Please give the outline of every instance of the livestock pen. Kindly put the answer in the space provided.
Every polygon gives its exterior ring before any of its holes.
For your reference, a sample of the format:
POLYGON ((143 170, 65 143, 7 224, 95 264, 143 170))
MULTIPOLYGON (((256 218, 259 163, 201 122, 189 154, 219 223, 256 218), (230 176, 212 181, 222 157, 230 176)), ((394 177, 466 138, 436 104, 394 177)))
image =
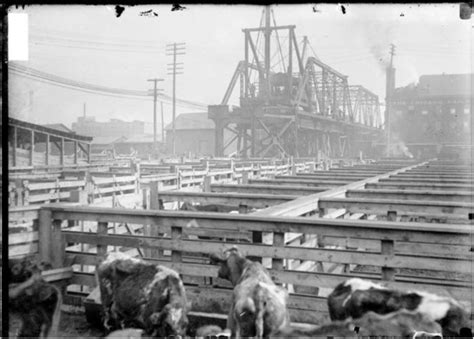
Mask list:
POLYGON ((173 268, 181 274, 192 306, 190 316, 202 324, 215 322, 223 324, 230 305, 231 285, 217 277, 217 267, 209 264, 209 254, 237 245, 245 255, 261 261, 268 267, 273 278, 291 292, 289 306, 292 322, 318 324, 328 318, 326 296, 337 284, 349 278, 358 277, 382 282, 388 286, 401 289, 422 290, 454 297, 470 309, 472 285, 471 268, 472 257, 471 228, 473 205, 467 189, 469 182, 461 182, 456 190, 415 189, 416 185, 424 185, 415 175, 441 176, 449 182, 452 174, 473 178, 464 167, 450 173, 450 164, 439 164, 435 161, 420 164, 412 161, 388 162, 366 165, 286 173, 294 182, 287 185, 280 185, 285 176, 274 175, 270 185, 254 184, 245 174, 238 184, 202 182, 204 192, 163 191, 161 186, 148 182, 141 185, 155 192, 148 196, 148 210, 106 208, 57 204, 44 205, 37 209, 38 223, 38 249, 40 257, 52 262, 55 269, 74 267, 65 284, 69 286, 80 286, 82 289, 70 289, 65 299, 85 306, 91 320, 100 308, 100 299, 93 271, 106 253, 112 250, 130 251, 152 262, 173 268), (161 202, 180 201, 198 204, 225 204, 236 207, 242 214, 211 213, 165 210, 159 210, 161 202), (116 233, 112 224, 143 232, 116 233), (395 181, 392 189, 376 187, 392 177, 395 181), (327 177, 344 179, 325 187, 327 177), (86 231, 81 231, 80 224, 92 225, 86 231), (262 209, 249 214, 247 207, 262 209), (409 176, 407 183, 396 179, 409 176))

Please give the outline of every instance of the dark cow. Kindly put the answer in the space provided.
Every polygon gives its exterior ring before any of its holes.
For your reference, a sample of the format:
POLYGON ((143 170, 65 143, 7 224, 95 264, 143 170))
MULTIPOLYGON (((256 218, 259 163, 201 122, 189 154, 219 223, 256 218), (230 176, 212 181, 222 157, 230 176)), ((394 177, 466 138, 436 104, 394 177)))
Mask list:
POLYGON ((101 294, 101 299, 105 315, 104 326, 109 330, 129 328, 142 328, 147 336, 162 337, 173 335, 185 335, 188 322, 186 313, 188 305, 183 284, 178 274, 174 271, 166 267, 152 264, 129 256, 119 252, 109 254, 97 269, 97 273, 101 294))
POLYGON ((370 310, 379 314, 386 314, 404 309, 421 313, 425 315, 430 319, 438 322, 442 328, 443 336, 455 336, 459 335, 461 329, 470 327, 469 318, 467 313, 458 302, 448 297, 443 297, 425 292, 413 291, 404 292, 390 289, 375 283, 357 278, 352 278, 338 285, 328 297, 328 305, 330 316, 332 320, 344 320, 350 317, 356 319, 361 317, 370 310))
POLYGON ((48 283, 43 279, 41 274, 42 270, 51 265, 43 264, 37 264, 31 260, 26 259, 19 261, 14 261, 10 260, 9 265, 10 280, 9 287, 9 312, 19 317, 20 325, 17 336, 22 337, 40 338, 56 337, 59 326, 62 301, 62 295, 59 289, 52 284, 48 283))
POLYGON ((439 324, 429 319, 425 316, 419 313, 402 310, 400 311, 391 313, 387 315, 380 315, 373 312, 366 313, 363 317, 356 320, 335 321, 321 326, 316 326, 312 329, 307 329, 301 330, 289 327, 276 332, 272 333, 271 338, 308 338, 334 336, 339 337, 353 338, 371 336, 386 336, 407 338, 411 338, 417 334, 425 334, 425 337, 432 336, 436 336, 441 337, 441 328, 439 324))
POLYGON ((213 254, 211 257, 211 263, 221 265, 217 275, 221 278, 229 280, 234 287, 231 307, 227 322, 227 326, 236 338, 245 337, 267 337, 271 332, 289 325, 289 314, 286 307, 288 299, 288 295, 287 291, 275 285, 272 280, 267 270, 258 262, 252 262, 240 254, 237 248, 234 247, 226 251, 224 256, 213 254))
POLYGON ((184 202, 181 207, 180 210, 189 211, 195 211, 212 212, 229 213, 235 210, 236 210, 236 208, 231 206, 215 204, 201 205, 192 205, 192 204, 188 202, 184 202))

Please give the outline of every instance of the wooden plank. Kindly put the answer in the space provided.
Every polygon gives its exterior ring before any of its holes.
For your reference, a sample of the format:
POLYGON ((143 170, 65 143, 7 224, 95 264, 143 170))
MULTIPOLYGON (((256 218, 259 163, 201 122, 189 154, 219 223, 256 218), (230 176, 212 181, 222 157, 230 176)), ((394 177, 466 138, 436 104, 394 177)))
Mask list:
POLYGON ((318 181, 302 179, 250 179, 248 183, 253 184, 267 185, 265 184, 274 185, 304 185, 310 187, 324 187, 331 188, 343 185, 345 183, 332 181, 331 182, 327 181, 318 181))
POLYGON ((471 192, 474 190, 474 186, 470 185, 452 184, 419 184, 402 182, 396 181, 398 182, 387 182, 371 183, 367 183, 365 187, 368 189, 380 189, 411 190, 427 190, 431 191, 435 190, 448 191, 466 191, 471 192))
POLYGON ((367 184, 376 182, 380 179, 402 172, 403 172, 420 165, 416 165, 407 167, 366 179, 332 189, 325 192, 309 195, 277 206, 271 207, 261 211, 256 212, 253 214, 271 216, 281 215, 290 216, 300 216, 313 211, 317 209, 318 203, 318 199, 322 197, 330 197, 343 196, 347 190, 363 188, 367 184))
POLYGON ((346 190, 346 198, 378 199, 412 200, 427 201, 442 201, 463 202, 467 203, 473 201, 472 194, 467 191, 458 192, 454 191, 441 191, 407 190, 381 189, 366 189, 362 190, 346 190))
POLYGON ((351 183, 355 181, 361 180, 362 179, 355 180, 342 178, 334 178, 330 177, 328 178, 316 177, 300 175, 296 176, 284 175, 286 176, 280 175, 278 175, 274 177, 277 181, 280 180, 293 180, 298 182, 302 181, 303 182, 307 182, 326 183, 329 185, 333 185, 346 184, 351 183))
POLYGON ((404 240, 408 237, 413 241, 443 243, 464 244, 470 243, 468 237, 471 233, 471 227, 467 225, 418 223, 415 230, 412 223, 374 221, 364 220, 342 220, 297 218, 260 216, 255 213, 249 214, 229 214, 175 211, 149 211, 130 209, 121 209, 75 206, 61 206, 61 204, 49 204, 42 208, 52 210, 54 218, 66 220, 104 221, 135 224, 157 224, 157 217, 161 226, 177 226, 186 227, 193 220, 199 224, 210 228, 214 227, 233 230, 237 229, 251 231, 258 230, 264 232, 286 232, 316 234, 320 233, 334 236, 349 235, 362 238, 404 240))
POLYGON ((298 185, 291 186, 289 185, 270 185, 248 184, 236 185, 238 184, 212 184, 211 187, 211 192, 233 192, 245 194, 255 193, 260 194, 270 194, 274 195, 276 194, 298 196, 311 194, 325 191, 329 187, 310 187, 298 185))
MULTIPOLYGON (((459 281, 449 281, 442 279, 419 278, 400 276, 395 276, 395 281, 380 281, 381 278, 371 275, 370 279, 389 287, 404 290, 410 290, 422 288, 428 292, 444 295, 450 295, 454 296, 459 300, 463 300, 470 295, 470 290, 472 286, 470 281, 463 282, 459 281)), ((358 277, 363 278, 367 278, 367 274, 359 272, 353 272, 350 274, 339 274, 319 272, 314 272, 290 270, 281 270, 269 269, 270 274, 276 283, 283 284, 297 284, 310 287, 317 286, 324 288, 333 288, 348 279, 358 277)), ((168 260, 145 259, 148 261, 168 267, 175 270, 180 274, 207 277, 216 277, 219 267, 215 265, 196 263, 183 262, 179 263, 173 263, 168 260)), ((77 264, 92 265, 98 264, 94 255, 78 254, 74 256, 77 264)))
POLYGON ((396 175, 388 178, 384 178, 379 180, 381 182, 405 182, 409 184, 431 184, 459 184, 472 185, 474 180, 470 179, 464 179, 442 178, 414 178, 416 179, 401 177, 396 175))
POLYGON ((187 192, 177 191, 175 192, 160 192, 160 198, 165 202, 175 201, 205 204, 218 204, 232 206, 246 205, 255 208, 263 208, 295 199, 297 196, 277 195, 279 196, 260 194, 222 193, 192 192, 187 192))
POLYGON ((386 199, 382 200, 372 199, 348 198, 326 198, 324 197, 319 199, 319 208, 329 208, 346 209, 351 212, 362 212, 370 214, 386 214, 388 210, 393 210, 400 214, 411 214, 430 215, 455 214, 461 218, 467 219, 469 214, 474 208, 474 204, 470 203, 443 201, 428 201, 406 200, 392 200, 386 199))
MULTIPOLYGON (((292 246, 274 248, 270 245, 248 244, 238 243, 239 249, 248 256, 266 257, 282 259, 296 259, 328 262, 333 263, 356 264, 363 262, 367 265, 378 266, 387 266, 395 268, 404 268, 436 270, 442 267, 444 271, 453 272, 464 272, 470 268, 471 260, 471 254, 456 259, 448 258, 432 258, 420 255, 399 255, 395 256, 355 251, 314 248, 301 248, 292 246)), ((230 245, 219 242, 200 240, 154 238, 150 239, 138 236, 120 235, 113 235, 101 236, 79 232, 63 232, 68 242, 79 242, 88 243, 100 246, 118 246, 134 248, 156 248, 175 251, 179 253, 183 251, 197 253, 222 252, 230 245)))

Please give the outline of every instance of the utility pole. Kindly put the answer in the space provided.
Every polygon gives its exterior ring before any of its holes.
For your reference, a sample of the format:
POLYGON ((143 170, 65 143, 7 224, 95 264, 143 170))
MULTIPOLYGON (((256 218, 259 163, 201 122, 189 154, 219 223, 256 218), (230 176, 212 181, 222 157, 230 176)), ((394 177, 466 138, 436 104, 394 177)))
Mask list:
POLYGON ((162 89, 157 89, 157 83, 158 81, 162 81, 165 79, 152 78, 154 79, 149 79, 146 81, 152 82, 154 83, 154 87, 153 92, 154 100, 153 119, 153 131, 154 135, 153 142, 155 152, 157 150, 156 137, 156 111, 157 93, 158 91, 162 91, 162 89))
POLYGON ((387 130, 387 147, 386 151, 387 153, 387 157, 389 157, 391 153, 391 98, 395 85, 393 62, 393 58, 395 54, 395 45, 391 43, 390 48, 390 64, 387 69, 386 78, 387 76, 386 83, 386 106, 385 123, 387 130))
POLYGON ((172 152, 174 156, 176 152, 175 142, 176 140, 175 131, 176 106, 176 75, 182 74, 183 68, 183 63, 176 63, 177 55, 185 55, 185 43, 175 43, 171 44, 166 44, 166 56, 173 56, 173 63, 169 64, 168 72, 172 72, 167 74, 173 76, 173 105, 172 126, 172 152))
POLYGON ((87 117, 86 116, 86 104, 84 101, 83 106, 83 118, 87 117))
POLYGON ((160 102, 161 106, 161 118, 162 134, 162 142, 164 145, 165 139, 165 133, 164 118, 163 101, 160 102))

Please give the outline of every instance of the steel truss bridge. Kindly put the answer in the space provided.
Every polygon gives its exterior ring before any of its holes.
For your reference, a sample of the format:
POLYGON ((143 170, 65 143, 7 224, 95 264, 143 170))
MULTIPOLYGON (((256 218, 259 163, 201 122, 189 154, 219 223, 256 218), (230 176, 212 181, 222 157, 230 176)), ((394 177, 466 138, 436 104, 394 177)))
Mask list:
POLYGON ((358 155, 361 150, 368 155, 372 149, 372 144, 383 137, 382 121, 378 96, 360 85, 354 86, 349 85, 347 76, 340 73, 314 56, 306 56, 309 44, 308 39, 304 38, 301 49, 295 37, 295 25, 277 26, 272 9, 266 7, 262 13, 260 27, 243 29, 245 40, 245 59, 239 62, 220 105, 209 105, 208 112, 209 116, 215 123, 215 154, 222 157, 230 145, 236 142, 238 155, 243 157, 288 156, 314 156, 341 157, 358 155), (240 107, 231 107, 228 103, 238 83, 240 87, 240 107), (224 130, 230 131, 231 138, 224 142, 224 130))

